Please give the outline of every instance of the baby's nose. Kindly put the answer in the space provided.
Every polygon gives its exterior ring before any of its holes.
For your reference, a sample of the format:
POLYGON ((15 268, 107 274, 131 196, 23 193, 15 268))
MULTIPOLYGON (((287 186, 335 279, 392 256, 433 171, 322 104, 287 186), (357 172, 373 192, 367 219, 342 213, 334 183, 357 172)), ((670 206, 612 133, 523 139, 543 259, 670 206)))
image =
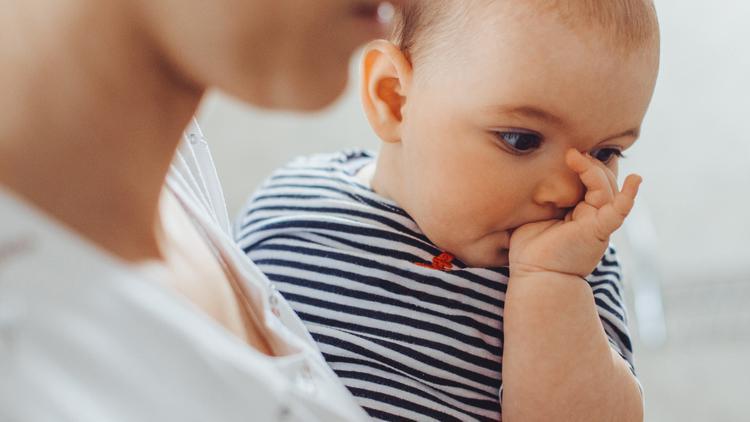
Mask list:
POLYGON ((558 171, 549 172, 542 177, 535 190, 533 200, 538 204, 548 208, 552 207, 563 210, 572 208, 582 201, 585 195, 585 187, 576 173, 571 170, 566 168, 558 171))

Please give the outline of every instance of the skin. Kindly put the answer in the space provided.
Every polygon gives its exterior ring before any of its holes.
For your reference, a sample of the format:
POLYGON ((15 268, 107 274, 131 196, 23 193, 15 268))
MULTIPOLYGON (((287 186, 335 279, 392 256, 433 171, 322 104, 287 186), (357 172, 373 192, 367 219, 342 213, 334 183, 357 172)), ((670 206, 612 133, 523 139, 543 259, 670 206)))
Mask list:
POLYGON ((233 0, 200 1, 196 0, 96 0, 24 1, 0 0, 0 93, 0 157, 0 181, 5 189, 32 205, 117 260, 134 265, 149 263, 159 282, 178 293, 251 346, 267 354, 274 353, 269 335, 257 322, 258 315, 241 315, 238 297, 228 283, 227 276, 181 206, 162 187, 183 130, 209 87, 216 87, 259 107, 304 111, 322 108, 338 96, 346 83, 348 58, 359 44, 383 34, 384 27, 361 13, 363 3, 370 12, 377 2, 366 0, 317 0, 313 2, 233 0))
POLYGON ((608 245, 609 239, 631 210, 641 178, 631 174, 620 190, 617 185, 617 156, 611 150, 624 151, 635 143, 654 88, 658 67, 658 43, 654 41, 627 53, 604 42, 594 29, 570 28, 551 13, 542 13, 521 2, 491 2, 468 12, 466 28, 414 64, 386 40, 370 43, 363 59, 362 99, 368 119, 383 143, 376 167, 368 169, 374 191, 401 204, 434 243, 473 267, 510 266, 511 275, 504 310, 503 420, 642 421, 643 411, 639 390, 623 359, 610 348, 595 309, 592 291, 583 278, 594 269, 608 245), (538 147, 522 152, 513 148, 517 139, 540 139, 538 147))

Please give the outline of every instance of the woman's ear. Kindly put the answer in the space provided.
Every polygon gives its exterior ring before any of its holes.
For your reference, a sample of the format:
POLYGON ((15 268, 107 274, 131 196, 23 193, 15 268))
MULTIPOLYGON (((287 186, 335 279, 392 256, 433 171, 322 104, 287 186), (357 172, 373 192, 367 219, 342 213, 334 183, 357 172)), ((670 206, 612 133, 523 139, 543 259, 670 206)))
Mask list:
POLYGON ((412 77, 412 66, 400 49, 390 42, 383 40, 377 40, 368 44, 365 48, 362 64, 362 78, 361 93, 363 106, 369 122, 371 126, 382 141, 392 143, 400 142, 403 116, 403 111, 412 77))

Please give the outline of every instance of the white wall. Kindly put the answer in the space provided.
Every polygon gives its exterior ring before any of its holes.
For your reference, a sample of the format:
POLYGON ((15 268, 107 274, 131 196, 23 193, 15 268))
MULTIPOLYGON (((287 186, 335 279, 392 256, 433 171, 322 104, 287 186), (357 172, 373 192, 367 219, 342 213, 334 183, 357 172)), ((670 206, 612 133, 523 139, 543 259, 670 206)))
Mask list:
MULTIPOLYGON (((661 75, 641 139, 625 162, 623 171, 637 171, 646 178, 641 196, 654 218, 660 246, 659 264, 668 283, 680 281, 750 280, 750 126, 750 3, 745 0, 720 0, 709 2, 693 0, 657 0, 663 35, 661 75)), ((335 150, 355 146, 376 147, 378 143, 370 131, 360 109, 354 81, 342 100, 329 110, 316 116, 269 114, 246 108, 222 96, 211 96, 198 117, 212 146, 231 210, 235 212, 257 183, 274 168, 296 155, 335 150)))
POLYGON ((644 197, 653 216, 662 252, 660 259, 667 282, 679 280, 694 281, 750 280, 750 127, 750 27, 747 23, 750 18, 750 3, 743 0, 721 0, 709 2, 692 0, 656 0, 662 26, 662 61, 661 72, 651 109, 645 123, 642 139, 626 161, 628 167, 643 174, 645 178, 644 197))

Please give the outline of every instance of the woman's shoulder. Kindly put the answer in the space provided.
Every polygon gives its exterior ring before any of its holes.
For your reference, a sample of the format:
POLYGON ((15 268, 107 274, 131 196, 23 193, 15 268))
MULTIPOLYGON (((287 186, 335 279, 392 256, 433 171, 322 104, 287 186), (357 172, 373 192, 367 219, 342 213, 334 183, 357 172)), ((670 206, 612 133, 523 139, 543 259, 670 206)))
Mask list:
MULTIPOLYGON (((0 351, 0 420, 55 420, 59 419, 102 420, 180 419, 191 420, 246 420, 249 415, 260 420, 273 420, 285 415, 288 420, 309 420, 310 415, 323 415, 319 419, 355 420, 362 415, 348 393, 325 368, 315 349, 297 340, 300 352, 291 357, 277 359, 260 354, 226 333, 211 319, 195 310, 192 305, 150 278, 147 270, 119 261, 0 188, 0 215, 13 217, 0 220, 0 351), (308 393, 311 385, 327 394, 320 396, 308 393)), ((290 342, 297 336, 279 326, 278 332, 286 332, 290 342)), ((283 306, 280 313, 291 319, 283 306)))

